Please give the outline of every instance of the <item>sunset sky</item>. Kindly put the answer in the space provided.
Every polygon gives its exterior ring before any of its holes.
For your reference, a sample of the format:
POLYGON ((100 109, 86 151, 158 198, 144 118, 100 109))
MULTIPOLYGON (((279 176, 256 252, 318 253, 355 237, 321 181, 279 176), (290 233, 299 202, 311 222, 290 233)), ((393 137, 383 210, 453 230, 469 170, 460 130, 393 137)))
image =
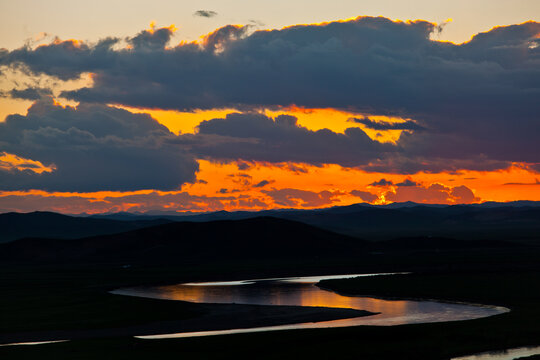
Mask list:
POLYGON ((491 201, 540 200, 540 0, 445 1, 272 1, 100 1, 88 2, 24 0, 0 3, 0 212, 45 210, 71 213, 249 210, 280 208, 316 208, 365 202, 375 204, 410 201, 422 203, 458 204, 491 201))

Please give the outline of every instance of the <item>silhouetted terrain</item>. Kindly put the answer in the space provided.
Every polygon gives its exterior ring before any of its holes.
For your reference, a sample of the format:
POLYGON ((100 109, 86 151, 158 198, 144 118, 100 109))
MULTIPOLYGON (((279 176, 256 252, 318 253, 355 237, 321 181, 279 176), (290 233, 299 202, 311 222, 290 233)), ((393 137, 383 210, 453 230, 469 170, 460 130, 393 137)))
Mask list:
MULTIPOLYGON (((1 289, 0 308, 4 309, 0 323, 0 342, 48 339, 73 339, 68 342, 36 347, 1 347, 2 359, 114 358, 139 359, 152 357, 231 358, 242 352, 247 357, 277 358, 285 352, 294 358, 438 359, 490 350, 537 344, 538 335, 538 289, 540 248, 534 240, 538 234, 535 207, 479 208, 472 206, 439 207, 408 205, 395 208, 360 205, 313 211, 281 211, 287 216, 300 214, 310 221, 331 224, 333 218, 356 229, 371 229, 386 234, 399 234, 387 240, 382 236, 363 239, 330 231, 300 222, 274 217, 253 217, 262 213, 220 213, 198 215, 199 222, 173 222, 120 233, 72 239, 26 238, 0 244, 1 289), (275 322, 294 322, 293 313, 280 314, 263 306, 249 309, 235 303, 223 311, 213 304, 197 304, 113 295, 107 292, 122 287, 167 284, 196 281, 209 281, 308 275, 370 273, 376 272, 413 272, 409 277, 374 277, 369 288, 351 279, 351 288, 335 288, 346 293, 451 299, 512 307, 511 313, 471 321, 386 327, 361 327, 274 332, 233 336, 153 341, 135 339, 130 335, 169 328, 190 321, 204 329, 218 319, 255 319, 260 327, 275 322), (406 236, 401 229, 410 227, 424 233, 429 227, 441 229, 488 229, 486 237, 455 239, 450 236, 406 236), (500 239, 499 229, 531 235, 526 241, 505 241, 500 239), (239 216, 245 214, 253 218, 202 222, 203 216, 239 216), (396 227, 392 221, 388 214, 395 216, 396 227), (219 311, 228 317, 220 318, 219 311)), ((133 223, 153 218, 133 216, 133 223)), ((128 220, 132 214, 120 214, 128 220)), ((75 218, 58 216, 69 221, 75 218)))
POLYGON ((334 259, 352 259, 380 253, 412 253, 420 251, 445 251, 518 247, 523 245, 497 240, 459 240, 448 238, 417 237, 403 238, 373 242, 351 237, 290 220, 267 217, 260 217, 243 220, 225 220, 205 222, 179 222, 160 225, 117 234, 90 237, 73 240, 34 238, 26 238, 0 245, 0 260, 7 262, 122 262, 128 264, 174 264, 181 263, 196 264, 209 263, 213 261, 230 262, 236 259, 251 261, 263 259, 275 261, 334 259))
POLYGON ((203 222, 223 220, 240 220, 266 216, 297 221, 346 235, 371 240, 386 240, 398 238, 423 237, 442 237, 459 239, 492 240, 536 240, 540 238, 540 207, 538 202, 521 201, 510 203, 487 203, 475 205, 422 205, 409 202, 378 206, 363 204, 312 210, 285 209, 254 212, 243 211, 231 212, 221 211, 210 213, 192 215, 164 214, 141 214, 121 213, 87 216, 68 216, 49 212, 17 213, 0 214, 0 243, 17 239, 33 237, 63 239, 70 239, 117 233, 173 222, 203 222))
POLYGON ((341 233, 371 239, 389 239, 397 237, 412 237, 421 236, 448 237, 462 239, 496 239, 503 240, 538 239, 540 235, 540 207, 501 207, 487 208, 467 206, 430 207, 424 206, 404 207, 395 209, 387 208, 376 208, 356 207, 352 206, 347 209, 337 208, 308 214, 296 213, 291 214, 288 218, 312 224, 341 233))
POLYGON ((170 220, 162 219, 138 219, 130 221, 122 221, 110 219, 98 219, 86 217, 81 217, 69 216, 56 213, 48 212, 16 213, 8 213, 0 214, 0 243, 23 238, 34 237, 66 239, 124 232, 130 230, 162 224, 170 222, 170 220))
POLYGON ((218 221, 202 223, 184 222, 171 223, 117 234, 92 237, 75 240, 67 240, 32 238, 24 239, 0 245, 0 261, 55 261, 66 262, 88 261, 92 262, 109 261, 172 263, 189 261, 196 262, 210 261, 214 259, 241 259, 273 258, 277 259, 330 257, 334 255, 346 253, 352 255, 367 248, 368 242, 334 233, 304 224, 287 220, 267 217, 260 217, 251 219, 232 221, 218 221))
MULTIPOLYGON (((540 203, 529 201, 518 201, 510 203, 496 203, 492 202, 474 205, 423 205, 410 202, 378 206, 362 204, 313 210, 271 210, 256 212, 239 211, 235 212, 220 211, 206 214, 179 216, 162 214, 149 216, 150 219, 160 216, 177 221, 206 221, 243 219, 261 216, 269 216, 298 221, 340 233, 370 240, 391 239, 399 237, 445 237, 461 239, 494 239, 503 240, 540 239, 540 203)), ((146 215, 124 214, 101 215, 100 218, 144 219, 146 215)))

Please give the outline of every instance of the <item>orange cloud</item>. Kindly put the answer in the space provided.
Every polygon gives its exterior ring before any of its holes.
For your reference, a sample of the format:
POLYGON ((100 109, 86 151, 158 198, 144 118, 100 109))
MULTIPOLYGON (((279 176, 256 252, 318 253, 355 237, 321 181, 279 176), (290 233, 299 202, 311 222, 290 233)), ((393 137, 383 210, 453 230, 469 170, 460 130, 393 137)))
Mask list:
POLYGON ((57 44, 62 44, 69 47, 69 46, 77 48, 80 48, 83 43, 83 41, 82 40, 72 39, 62 40, 58 38, 55 38, 54 42, 53 40, 53 44, 59 45, 57 44))
POLYGON ((428 186, 417 185, 417 184, 410 186, 398 186, 394 189, 385 193, 385 200, 392 202, 403 202, 410 201, 419 203, 436 204, 467 204, 481 201, 480 198, 475 196, 472 190, 463 185, 455 187, 446 186, 439 183, 434 183, 428 186))
POLYGON ((70 192, 49 192, 38 190, 0 192, 0 212, 45 210, 69 213, 93 213, 123 211, 183 211, 254 210, 295 207, 300 208, 312 208, 354 204, 360 202, 376 204, 405 201, 454 204, 488 201, 540 200, 540 186, 525 186, 521 184, 535 184, 537 174, 518 163, 508 170, 487 172, 469 171, 456 174, 440 174, 419 173, 410 178, 397 174, 368 173, 352 168, 343 168, 337 165, 317 166, 295 163, 284 163, 274 164, 258 162, 217 163, 199 159, 198 180, 192 184, 185 184, 180 191, 166 191, 144 190, 127 192, 113 191, 104 191, 84 193, 70 192), (369 186, 384 177, 386 186, 369 186))
POLYGON ((489 172, 466 172, 459 174, 418 174, 409 180, 398 174, 372 174, 353 169, 342 168, 336 165, 320 167, 303 164, 231 163, 221 164, 201 160, 197 183, 185 185, 180 191, 159 191, 147 190, 128 192, 111 192, 107 191, 86 193, 64 192, 49 192, 36 190, 0 192, 0 212, 45 210, 72 213, 92 213, 126 211, 165 211, 182 212, 186 211, 249 210, 259 210, 275 208, 313 208, 352 204, 360 201, 381 204, 398 201, 413 201, 423 203, 439 203, 454 204, 484 201, 508 201, 524 199, 540 201, 540 187, 518 185, 518 183, 534 183, 534 174, 518 166, 505 171, 489 172), (383 176, 393 184, 385 187, 367 187, 372 183, 380 180, 383 176), (256 186, 264 181, 269 181, 263 186, 256 186), (299 173, 295 168, 303 168, 299 173), (516 184, 503 185, 508 182, 516 184))
MULTIPOLYGON (((150 27, 144 31, 150 32, 148 33, 152 34, 155 32, 156 28, 156 23, 155 21, 151 21, 150 23, 150 27)), ((174 25, 176 24, 171 24, 171 25, 167 27, 162 27, 165 29, 167 29, 172 33, 176 32, 179 29, 174 25)))
POLYGON ((287 188, 281 189, 263 190, 261 191, 271 197, 274 203, 280 207, 301 208, 305 208, 322 207, 327 206, 339 200, 337 198, 340 194, 339 192, 335 193, 325 190, 319 192, 315 192, 306 190, 287 188))
POLYGON ((39 161, 28 159, 12 154, 5 152, 0 152, 0 170, 13 171, 13 170, 20 171, 31 171, 37 174, 41 174, 45 172, 50 173, 56 170, 56 166, 53 164, 47 166, 39 161))

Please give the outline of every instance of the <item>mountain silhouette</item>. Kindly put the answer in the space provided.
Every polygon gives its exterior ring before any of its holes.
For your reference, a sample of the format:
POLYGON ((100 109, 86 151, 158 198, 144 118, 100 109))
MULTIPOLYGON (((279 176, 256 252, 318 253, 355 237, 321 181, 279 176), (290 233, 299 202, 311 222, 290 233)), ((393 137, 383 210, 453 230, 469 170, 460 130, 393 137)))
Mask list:
POLYGON ((117 234, 89 237, 73 240, 31 238, 18 240, 0 245, 0 261, 88 262, 166 263, 207 261, 225 259, 315 259, 319 257, 330 257, 344 253, 351 254, 363 252, 368 246, 368 242, 289 220, 266 217, 259 217, 250 219, 234 221, 188 222, 179 222, 160 225, 117 234))
POLYGON ((69 216, 51 212, 16 213, 13 212, 9 213, 0 214, 0 243, 28 237, 40 237, 45 238, 68 239, 98 235, 125 232, 125 231, 167 223, 172 220, 160 219, 135 219, 131 221, 124 221, 102 218, 81 217, 69 216))

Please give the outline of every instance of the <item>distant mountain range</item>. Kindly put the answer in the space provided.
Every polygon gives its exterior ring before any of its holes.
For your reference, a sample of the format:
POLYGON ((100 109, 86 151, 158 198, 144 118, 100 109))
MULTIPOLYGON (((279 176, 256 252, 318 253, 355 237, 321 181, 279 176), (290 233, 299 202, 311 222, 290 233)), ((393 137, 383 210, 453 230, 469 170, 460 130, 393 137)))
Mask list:
POLYGON ((224 220, 204 222, 176 222, 148 227, 123 233, 88 237, 73 240, 59 239, 27 238, 0 244, 0 263, 76 263, 95 264, 99 263, 118 264, 129 267, 133 265, 168 265, 181 264, 191 266, 199 266, 203 264, 217 266, 223 263, 234 264, 238 261, 249 262, 270 261, 273 265, 278 266, 283 263, 296 264, 307 262, 332 261, 338 264, 353 259, 357 261, 385 253, 412 254, 419 251, 470 251, 476 249, 494 249, 498 251, 522 247, 522 244, 493 240, 481 240, 471 241, 440 238, 414 237, 372 242, 336 233, 298 222, 270 217, 258 217, 242 220, 224 220))
POLYGON ((79 216, 70 216, 47 212, 19 213, 10 213, 0 214, 0 243, 23 238, 40 238, 71 239, 119 233, 175 222, 204 222, 226 220, 243 220, 261 217, 271 217, 299 222, 348 236, 370 240, 386 240, 407 237, 435 237, 463 239, 514 240, 534 240, 540 238, 540 202, 524 201, 508 203, 497 203, 493 202, 473 205, 426 205, 409 202, 378 206, 362 204, 311 210, 286 209, 282 210, 268 210, 256 212, 242 211, 231 212, 221 211, 209 213, 184 215, 175 213, 145 214, 121 213, 79 216))
POLYGON ((151 211, 143 213, 141 212, 126 212, 106 213, 94 215, 82 214, 72 216, 126 220, 132 220, 136 218, 144 219, 155 218, 161 218, 178 219, 178 217, 204 218, 222 214, 238 215, 251 214, 257 216, 271 215, 284 212, 324 212, 328 211, 333 212, 349 212, 353 209, 362 208, 401 209, 400 208, 416 207, 445 208, 456 206, 464 207, 485 208, 514 207, 540 207, 540 201, 536 201, 520 200, 521 201, 503 202, 487 202, 476 204, 457 205, 435 204, 422 204, 409 201, 384 205, 374 205, 367 203, 361 203, 345 206, 337 206, 328 208, 307 210, 290 208, 291 209, 282 209, 255 211, 238 211, 228 212, 223 210, 214 212, 193 212, 189 211, 180 213, 173 211, 151 211))
POLYGON ((28 237, 53 238, 60 239, 71 239, 89 236, 117 233, 171 222, 171 220, 162 218, 156 219, 152 217, 138 219, 134 218, 129 221, 122 221, 109 218, 96 218, 69 216, 56 213, 48 212, 16 213, 13 212, 9 213, 0 214, 0 243, 28 237))
POLYGON ((288 220, 266 217, 258 217, 253 219, 201 222, 178 222, 149 227, 117 234, 90 237, 74 240, 67 240, 28 238, 10 242, 0 245, 0 261, 33 262, 122 262, 127 264, 140 263, 196 263, 240 259, 294 259, 316 259, 320 257, 330 258, 344 254, 352 254, 364 251, 368 245, 366 241, 334 233, 308 225, 288 220))
POLYGON ((186 221, 201 222, 217 220, 233 220, 246 219, 261 216, 267 216, 298 221, 346 235, 372 240, 384 240, 400 237, 430 236, 435 237, 449 237, 459 239, 494 239, 503 240, 540 238, 540 202, 526 201, 517 201, 506 203, 487 202, 482 204, 464 205, 454 205, 420 204, 409 202, 377 206, 363 203, 351 205, 311 210, 286 209, 276 210, 267 210, 255 212, 243 211, 228 212, 222 211, 202 214, 184 215, 161 214, 149 215, 124 213, 92 216, 92 218, 109 219, 155 219, 162 218, 174 221, 186 221))

